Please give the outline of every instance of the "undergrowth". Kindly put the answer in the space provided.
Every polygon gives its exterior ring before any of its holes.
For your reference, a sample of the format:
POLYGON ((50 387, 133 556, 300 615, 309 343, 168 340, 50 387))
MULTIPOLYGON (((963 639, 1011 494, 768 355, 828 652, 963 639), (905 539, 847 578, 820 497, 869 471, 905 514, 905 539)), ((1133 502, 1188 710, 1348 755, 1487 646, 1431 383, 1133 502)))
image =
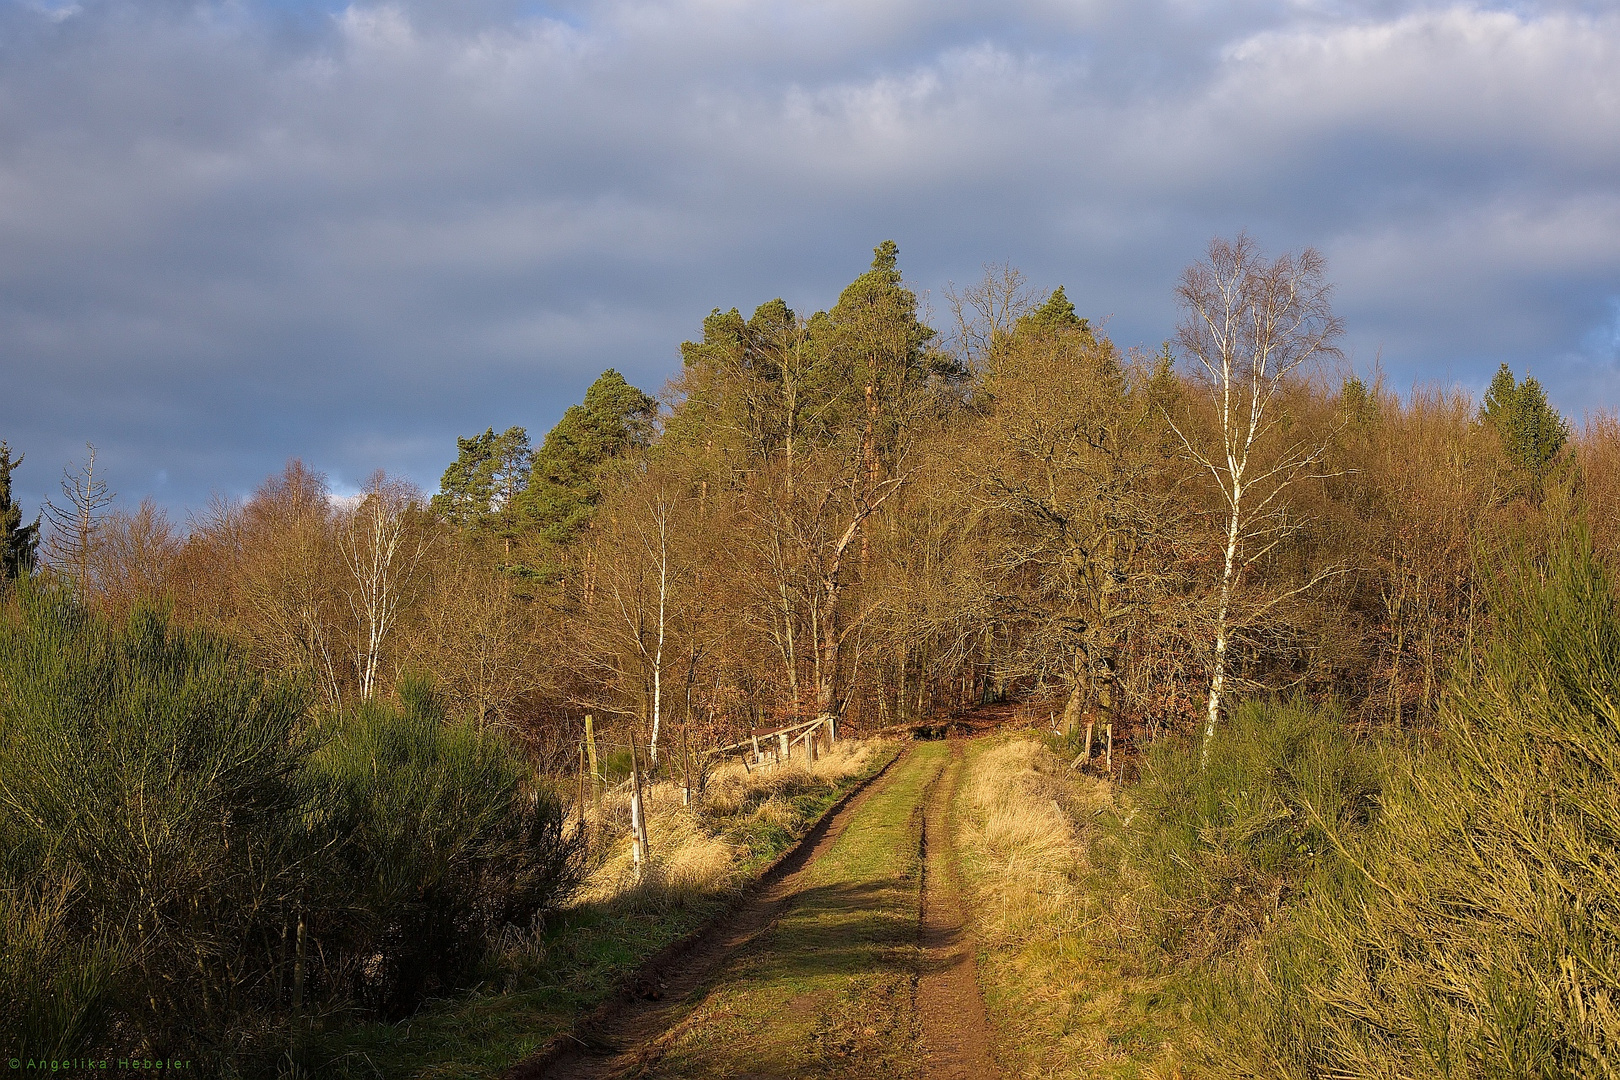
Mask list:
POLYGON ((1491 603, 1495 630, 1452 680, 1432 730, 1358 732, 1334 706, 1255 700, 1236 708, 1220 730, 1205 768, 1195 740, 1162 739, 1147 751, 1138 782, 1115 791, 1071 771, 1029 735, 976 749, 958 806, 959 833, 978 917, 987 997, 1015 1069, 1026 1076, 1345 1078, 1613 1077, 1620 1069, 1620 683, 1620 616, 1611 584, 1578 532, 1551 557, 1504 573, 1491 603))

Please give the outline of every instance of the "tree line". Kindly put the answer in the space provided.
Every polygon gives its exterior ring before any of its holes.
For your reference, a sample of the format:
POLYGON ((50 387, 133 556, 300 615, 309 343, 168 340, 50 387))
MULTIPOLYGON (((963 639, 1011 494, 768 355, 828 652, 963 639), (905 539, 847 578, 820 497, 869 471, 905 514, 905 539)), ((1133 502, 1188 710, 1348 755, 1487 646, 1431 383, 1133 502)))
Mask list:
POLYGON ((1021 700, 1070 731, 1101 726, 1130 738, 1194 729, 1213 747, 1229 700, 1267 690, 1340 700, 1358 721, 1413 724, 1433 714, 1442 678, 1491 612, 1480 580, 1483 550, 1547 543, 1551 518, 1584 507, 1600 558, 1620 554, 1620 419, 1599 412, 1576 430, 1550 406, 1540 385, 1503 367, 1480 403, 1456 387, 1419 387, 1405 395, 1344 365, 1324 260, 1312 251, 1269 258, 1243 236, 1214 243, 1176 286, 1182 320, 1160 350, 1122 349, 1080 313, 1062 288, 1037 291, 1011 266, 948 294, 948 325, 930 327, 888 241, 827 309, 806 315, 775 299, 748 314, 715 308, 681 350, 682 368, 656 399, 607 370, 535 448, 521 426, 462 438, 432 497, 380 472, 356 499, 335 499, 321 475, 297 459, 243 501, 219 500, 180 527, 151 504, 112 510, 92 459, 68 472, 44 542, 10 497, 11 450, 0 447, 0 571, 13 578, 37 562, 114 618, 156 602, 178 623, 237 639, 263 671, 296 672, 325 707, 387 696, 409 675, 426 676, 454 712, 518 736, 544 758, 568 757, 582 712, 635 729, 656 761, 677 728, 694 744, 727 742, 751 728, 824 714, 872 731, 999 701, 1021 700))

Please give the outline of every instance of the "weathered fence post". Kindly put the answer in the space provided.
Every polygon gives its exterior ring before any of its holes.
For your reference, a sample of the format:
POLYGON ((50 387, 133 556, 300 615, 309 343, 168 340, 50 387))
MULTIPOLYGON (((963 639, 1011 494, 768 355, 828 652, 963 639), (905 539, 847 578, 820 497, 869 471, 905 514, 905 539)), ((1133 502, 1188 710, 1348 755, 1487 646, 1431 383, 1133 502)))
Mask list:
POLYGON ((785 730, 778 732, 779 761, 785 761, 790 760, 791 754, 790 755, 791 746, 788 732, 785 730))
POLYGON ((682 774, 683 784, 682 803, 683 807, 691 806, 692 790, 691 778, 692 762, 690 753, 689 730, 689 720, 688 725, 682 728, 682 774))
POLYGON ((587 801, 587 781, 586 777, 587 761, 586 751, 582 742, 579 751, 579 780, 578 803, 578 817, 579 827, 582 831, 585 826, 587 801))
POLYGON ((763 754, 759 744, 758 735, 751 735, 752 746, 755 765, 763 764, 763 754))
POLYGON ((594 736, 593 719, 590 713, 585 715, 585 741, 592 778, 592 795, 593 801, 599 801, 601 793, 602 779, 599 768, 596 742, 594 736))
POLYGON ((648 842, 645 821, 645 809, 643 799, 642 779, 634 734, 631 733, 630 743, 632 774, 631 823, 632 835, 632 854, 637 880, 641 879, 648 853, 648 842))

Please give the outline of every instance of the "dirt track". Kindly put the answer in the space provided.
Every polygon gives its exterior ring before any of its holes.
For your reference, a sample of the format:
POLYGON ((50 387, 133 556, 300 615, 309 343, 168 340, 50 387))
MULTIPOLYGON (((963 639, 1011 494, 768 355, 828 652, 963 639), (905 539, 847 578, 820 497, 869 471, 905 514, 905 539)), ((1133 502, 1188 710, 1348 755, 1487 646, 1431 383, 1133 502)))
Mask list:
POLYGON ((923 878, 920 925, 923 956, 916 998, 921 1030, 923 1077, 927 1080, 975 1080, 999 1075, 991 1056, 991 1037, 975 975, 975 962, 955 870, 948 819, 949 805, 965 760, 960 744, 953 744, 950 762, 929 792, 922 829, 923 878))
MULTIPOLYGON (((941 749, 910 750, 826 817, 762 881, 759 890, 704 933, 644 968, 634 994, 620 997, 583 1021, 568 1039, 509 1072, 505 1080, 573 1080, 644 1076, 784 1078, 827 1074, 975 1078, 997 1076, 950 858, 947 808, 963 761, 959 746, 943 762, 941 749), (767 1010, 767 1025, 739 1020, 735 987, 748 986, 768 997, 830 961, 838 946, 823 940, 806 951, 779 941, 781 921, 804 921, 836 891, 857 897, 870 882, 845 878, 840 860, 824 860, 871 799, 879 793, 887 829, 904 831, 910 819, 910 871, 890 866, 902 879, 909 874, 912 920, 900 966, 909 972, 889 996, 900 1019, 886 1027, 874 1046, 868 1019, 855 1019, 854 1037, 837 1050, 826 1026, 827 990, 814 999, 799 991, 785 1009, 767 1010), (801 1042, 818 1007, 823 1030, 808 1034, 809 1049, 798 1054, 735 1057, 739 1040, 759 1039, 772 1047, 801 1042), (756 969, 767 961, 778 971, 761 991, 756 969), (927 782, 914 775, 897 788, 896 779, 927 769, 927 782)), ((882 977, 877 963, 869 972, 851 970, 845 982, 862 985, 882 977)), ((863 830, 877 827, 867 814, 863 830)))

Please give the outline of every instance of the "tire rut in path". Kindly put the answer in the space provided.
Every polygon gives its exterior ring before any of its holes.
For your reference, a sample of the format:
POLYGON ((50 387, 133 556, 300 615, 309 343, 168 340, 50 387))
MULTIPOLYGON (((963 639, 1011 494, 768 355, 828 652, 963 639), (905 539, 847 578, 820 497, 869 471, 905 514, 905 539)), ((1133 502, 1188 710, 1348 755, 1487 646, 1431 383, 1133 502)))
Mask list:
POLYGON ((923 960, 915 996, 922 1043, 922 1075, 925 1080, 979 1080, 1001 1076, 991 1053, 991 1035, 975 973, 976 965, 955 870, 949 826, 949 806, 965 760, 960 743, 952 742, 950 761, 927 795, 921 841, 923 874, 920 931, 923 960))
POLYGON ((663 965, 656 961, 637 978, 637 986, 656 985, 661 993, 656 1001, 640 996, 613 1000, 580 1023, 568 1037, 566 1045, 547 1051, 516 1065, 503 1080, 602 1080, 635 1075, 655 1060, 665 1047, 664 1035, 678 1026, 724 961, 763 932, 792 904, 807 867, 839 838, 849 821, 868 797, 890 779, 909 752, 904 750, 815 825, 798 844, 765 873, 755 893, 681 947, 663 965))

